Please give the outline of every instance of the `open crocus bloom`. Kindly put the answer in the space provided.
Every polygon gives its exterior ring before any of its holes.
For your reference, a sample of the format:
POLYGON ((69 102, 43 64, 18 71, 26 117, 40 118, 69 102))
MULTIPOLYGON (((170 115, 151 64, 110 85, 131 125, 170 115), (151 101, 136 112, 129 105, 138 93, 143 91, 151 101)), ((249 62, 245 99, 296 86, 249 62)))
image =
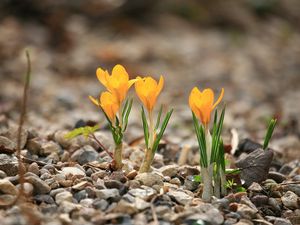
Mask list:
POLYGON ((197 87, 194 87, 191 92, 189 98, 189 103, 190 107, 194 113, 206 127, 209 122, 210 122, 211 113, 215 107, 219 104, 223 97, 224 93, 224 89, 222 87, 221 93, 217 101, 214 104, 214 93, 210 88, 206 89, 204 89, 202 93, 197 87))
POLYGON ((108 72, 109 71, 105 71, 101 68, 98 68, 96 72, 97 77, 100 82, 113 94, 116 96, 119 103, 119 105, 121 105, 126 96, 129 89, 136 80, 135 79, 129 80, 129 78, 128 74, 125 69, 122 65, 117 64, 114 67, 110 76, 108 72))
POLYGON ((149 112, 151 112, 153 109, 156 102, 157 98, 161 91, 163 87, 164 83, 164 79, 161 75, 159 81, 160 82, 155 81, 152 77, 144 77, 146 78, 137 77, 137 81, 135 83, 135 89, 138 96, 142 102, 149 112))
POLYGON ((120 106, 118 100, 116 96, 111 93, 107 91, 104 91, 100 96, 100 102, 91 96, 89 96, 90 100, 96 105, 101 107, 110 120, 111 121, 113 122, 115 120, 116 114, 118 111, 120 106))

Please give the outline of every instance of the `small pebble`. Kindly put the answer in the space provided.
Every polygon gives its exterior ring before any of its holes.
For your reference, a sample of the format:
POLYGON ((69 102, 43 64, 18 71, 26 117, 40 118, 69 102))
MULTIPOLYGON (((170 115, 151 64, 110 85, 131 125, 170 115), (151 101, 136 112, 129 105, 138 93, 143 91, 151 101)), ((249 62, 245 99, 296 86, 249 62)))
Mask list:
POLYGON ((49 193, 51 189, 49 185, 44 181, 37 177, 33 176, 29 176, 25 177, 26 181, 30 183, 34 186, 34 193, 37 194, 44 194, 49 193))
POLYGON ((4 171, 0 170, 0 179, 2 179, 8 176, 6 174, 4 171))
POLYGON ((175 177, 176 178, 172 178, 169 182, 169 183, 174 184, 180 186, 181 184, 181 180, 180 182, 179 178, 175 177))
POLYGON ((109 199, 116 200, 120 198, 119 190, 114 188, 115 189, 108 189, 96 190, 96 195, 98 198, 107 200, 109 199))
POLYGON ((142 174, 138 174, 135 178, 135 180, 139 181, 141 184, 151 187, 156 184, 160 185, 161 187, 163 184, 163 178, 160 176, 156 174, 152 173, 140 173, 142 174))
POLYGON ((44 155, 42 156, 47 156, 51 154, 52 153, 58 153, 62 150, 60 146, 56 143, 52 141, 42 144, 39 154, 44 155))
POLYGON ((39 167, 37 163, 35 162, 33 162, 33 163, 29 165, 28 170, 28 171, 37 175, 39 175, 39 171, 40 173, 39 168, 39 167))
POLYGON ((298 202, 298 197, 294 192, 288 191, 281 197, 282 202, 284 205, 285 206, 290 209, 297 209, 299 207, 298 202))
POLYGON ((192 175, 188 176, 185 179, 184 184, 184 188, 190 191, 194 191, 198 188, 200 183, 196 181, 195 182, 194 176, 190 176, 192 175))
POLYGON ((87 190, 82 190, 74 194, 74 198, 79 202, 83 199, 87 198, 88 196, 87 192, 85 191, 87 190))
POLYGON ((18 195, 18 191, 17 187, 14 186, 9 180, 5 179, 0 179, 0 192, 4 193, 5 194, 14 195, 18 195))
POLYGON ((33 196, 33 200, 39 204, 44 203, 49 204, 53 204, 55 203, 54 199, 49 195, 43 194, 41 195, 37 195, 33 196))
POLYGON ((55 199, 55 201, 59 206, 62 202, 66 201, 71 202, 73 202, 73 197, 71 193, 67 191, 62 191, 64 192, 61 192, 57 194, 56 193, 55 199))
POLYGON ((248 191, 256 192, 260 192, 264 190, 263 189, 260 184, 259 184, 255 182, 254 182, 248 187, 248 191))
POLYGON ((272 179, 278 183, 281 183, 286 180, 286 176, 283 174, 278 172, 272 171, 270 171, 268 175, 268 178, 272 179))
POLYGON ((93 203, 93 207, 96 209, 99 209, 103 211, 106 210, 109 204, 106 200, 102 199, 95 199, 93 203))
MULTIPOLYGON (((24 182, 24 192, 27 196, 31 196, 33 193, 34 188, 32 184, 27 182, 24 182)), ((20 184, 19 185, 18 183, 17 188, 20 189, 20 184)))
POLYGON ((77 167, 65 167, 63 168, 62 169, 61 174, 65 175, 66 176, 70 174, 74 176, 85 176, 85 172, 80 169, 77 167))
POLYGON ((251 198, 251 200, 255 205, 255 206, 259 207, 260 206, 266 205, 268 202, 268 198, 269 200, 268 196, 262 195, 255 195, 255 196, 251 198))
POLYGON ((50 191, 50 196, 55 197, 57 194, 62 192, 66 190, 63 188, 56 188, 58 189, 54 189, 50 191))

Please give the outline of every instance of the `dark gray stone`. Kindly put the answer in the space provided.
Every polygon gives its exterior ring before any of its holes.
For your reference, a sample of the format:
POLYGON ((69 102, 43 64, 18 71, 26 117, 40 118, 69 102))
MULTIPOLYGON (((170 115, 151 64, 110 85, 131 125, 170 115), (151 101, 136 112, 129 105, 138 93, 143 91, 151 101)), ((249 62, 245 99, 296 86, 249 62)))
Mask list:
POLYGON ((269 170, 273 157, 274 154, 272 150, 270 150, 256 149, 244 158, 236 162, 236 166, 242 169, 241 174, 240 173, 241 179, 245 181, 244 186, 248 187, 254 182, 260 183, 260 182, 264 181, 267 177, 269 170))
POLYGON ((95 199, 93 203, 93 207, 96 209, 99 209, 103 211, 106 210, 109 204, 106 200, 102 199, 95 199))
POLYGON ((0 154, 0 170, 4 171, 8 176, 14 176, 18 174, 18 160, 14 155, 0 154))
POLYGON ((89 162, 96 161, 99 159, 99 155, 97 151, 91 146, 89 145, 87 145, 83 147, 74 152, 71 157, 72 160, 77 162, 81 165, 83 165, 89 162))
POLYGON ((272 171, 270 171, 268 175, 268 178, 275 180, 277 183, 282 183, 285 179, 286 181, 286 177, 285 175, 278 172, 272 171))
POLYGON ((74 198, 79 202, 83 199, 87 198, 88 196, 87 192, 85 191, 87 190, 82 190, 74 194, 74 198))
POLYGON ((38 204, 41 204, 42 202, 48 204, 55 204, 55 202, 53 198, 49 195, 43 194, 39 195, 37 195, 33 196, 33 200, 38 204))

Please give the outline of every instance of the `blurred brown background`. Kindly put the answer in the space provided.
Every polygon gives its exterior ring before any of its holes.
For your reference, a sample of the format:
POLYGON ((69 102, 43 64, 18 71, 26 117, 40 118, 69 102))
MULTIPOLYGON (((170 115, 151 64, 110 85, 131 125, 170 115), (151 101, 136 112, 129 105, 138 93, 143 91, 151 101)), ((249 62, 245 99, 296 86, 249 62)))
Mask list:
MULTIPOLYGON (((29 49, 32 59, 32 83, 28 111, 28 126, 46 130, 72 126, 79 119, 99 121, 103 119, 99 112, 88 100, 87 95, 97 96, 103 88, 96 78, 95 74, 96 68, 100 66, 109 70, 117 63, 124 65, 132 77, 140 75, 166 76, 165 89, 159 102, 177 108, 171 122, 171 131, 174 137, 181 137, 180 141, 190 135, 191 128, 190 123, 191 117, 187 99, 192 86, 197 86, 201 88, 210 87, 218 94, 221 87, 225 87, 225 97, 223 101, 227 103, 226 128, 238 128, 243 135, 261 139, 265 131, 267 119, 274 116, 280 119, 280 129, 277 133, 278 137, 290 134, 294 135, 294 141, 299 144, 300 82, 300 0, 172 0, 159 1, 149 0, 75 0, 71 1, 33 0, 5 0, 0 2, 0 75, 1 79, 0 98, 0 113, 13 120, 17 118, 22 87, 23 76, 26 70, 25 49, 29 49), (178 127, 187 125, 186 132, 178 127)), ((131 124, 140 126, 138 110, 140 104, 136 101, 131 124)))

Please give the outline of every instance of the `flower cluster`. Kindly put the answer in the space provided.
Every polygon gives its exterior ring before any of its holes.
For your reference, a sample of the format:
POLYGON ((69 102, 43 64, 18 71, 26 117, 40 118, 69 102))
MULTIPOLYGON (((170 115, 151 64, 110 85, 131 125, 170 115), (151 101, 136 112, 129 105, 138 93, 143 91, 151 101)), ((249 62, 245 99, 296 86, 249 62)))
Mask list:
POLYGON ((130 87, 134 84, 136 92, 139 98, 148 111, 148 121, 147 121, 144 109, 142 106, 142 114, 145 137, 146 148, 145 159, 142 164, 140 171, 143 172, 148 172, 160 140, 161 139, 171 115, 172 111, 169 111, 163 121, 159 131, 158 130, 160 123, 160 119, 162 111, 159 112, 159 119, 155 128, 153 125, 153 110, 157 99, 164 85, 164 80, 162 75, 158 83, 150 76, 143 78, 139 76, 135 79, 130 80, 127 72, 124 67, 120 65, 116 65, 113 69, 111 75, 107 71, 100 68, 97 69, 96 74, 99 81, 107 90, 101 93, 98 100, 91 96, 89 96, 90 100, 102 110, 108 120, 115 144, 116 145, 113 157, 113 167, 118 170, 122 168, 122 152, 123 134, 125 131, 128 123, 128 119, 132 105, 132 100, 125 100, 130 87))
MULTIPOLYGON (((163 117, 163 110, 162 105, 158 111, 156 119, 154 113, 157 100, 164 86, 164 79, 161 75, 158 81, 150 76, 138 76, 134 79, 130 80, 127 72, 124 67, 120 65, 116 65, 113 69, 111 75, 105 70, 98 68, 96 74, 99 82, 107 89, 100 94, 98 99, 89 96, 91 101, 102 110, 109 124, 115 144, 115 149, 113 154, 98 140, 94 133, 99 127, 98 125, 91 127, 87 126, 78 128, 73 130, 66 135, 66 138, 72 138, 81 135, 87 138, 91 138, 112 158, 111 169, 116 170, 121 170, 123 166, 122 161, 123 137, 127 127, 129 115, 131 111, 133 100, 127 98, 128 91, 133 84, 137 95, 142 103, 141 110, 141 115, 144 134, 145 148, 145 154, 139 169, 139 173, 149 172, 156 151, 165 131, 173 111, 173 109, 167 111, 163 117)), ((195 86, 191 91, 189 97, 189 105, 191 109, 195 131, 199 146, 200 158, 201 176, 197 176, 197 180, 201 181, 203 186, 202 193, 202 200, 209 202, 213 196, 218 197, 225 196, 228 187, 230 188, 234 183, 226 180, 226 173, 232 172, 232 169, 225 169, 225 160, 224 147, 221 135, 225 113, 225 105, 219 114, 215 109, 220 103, 224 96, 224 89, 222 88, 219 96, 216 101, 214 91, 208 88, 201 91, 195 86), (211 129, 210 130, 211 114, 215 110, 211 129)), ((276 119, 271 119, 264 140, 263 149, 267 149, 277 121, 276 119)), ((239 167, 233 172, 240 172, 239 167)))

